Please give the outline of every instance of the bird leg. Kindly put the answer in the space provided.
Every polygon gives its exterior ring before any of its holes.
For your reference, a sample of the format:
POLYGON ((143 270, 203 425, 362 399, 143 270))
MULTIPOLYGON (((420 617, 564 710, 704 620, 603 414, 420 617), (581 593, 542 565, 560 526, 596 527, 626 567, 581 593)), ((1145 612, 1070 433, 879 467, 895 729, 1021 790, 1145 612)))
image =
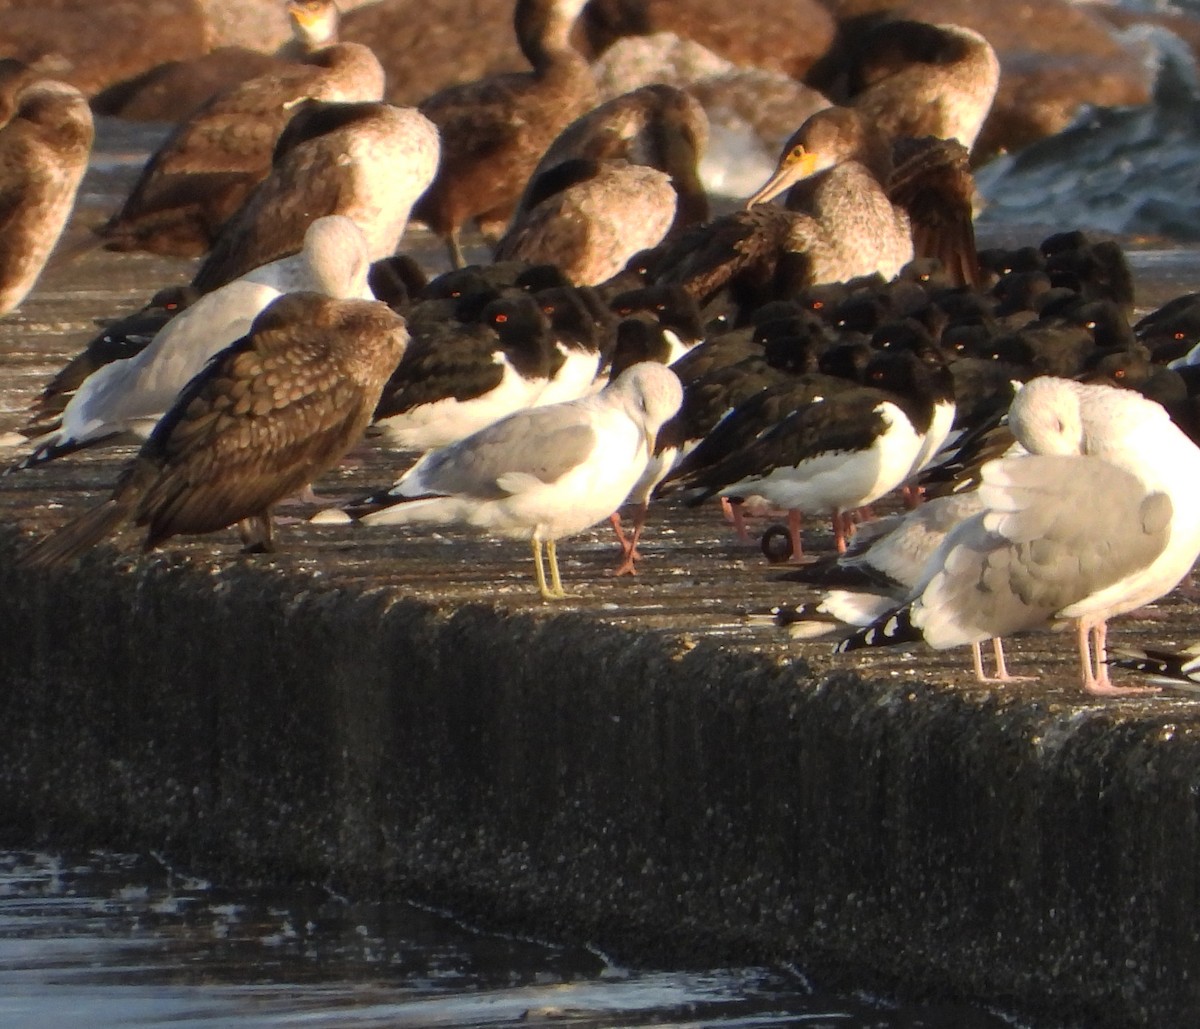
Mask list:
POLYGON ((637 574, 635 563, 641 556, 636 549, 648 514, 648 501, 640 503, 637 507, 634 518, 634 528, 631 536, 627 538, 622 530, 619 512, 613 514, 610 519, 617 533, 621 543, 623 554, 623 559, 613 571, 613 576, 619 576, 627 574, 637 574))
POLYGON ((836 546, 838 554, 844 554, 847 549, 847 541, 849 536, 853 534, 855 527, 851 514, 840 512, 834 512, 832 517, 836 546))
POLYGON ((557 560, 556 539, 551 539, 546 542, 546 550, 549 563, 551 576, 550 585, 554 599, 561 599, 567 596, 562 584, 557 560))
POLYGON ((801 532, 802 514, 799 509, 788 509, 788 535, 791 548, 790 561, 798 563, 809 563, 802 550, 801 532))
POLYGON ((1083 688, 1088 694, 1096 696, 1122 696, 1156 694, 1159 690, 1153 687, 1119 687, 1112 684, 1109 677, 1106 654, 1107 623, 1105 619, 1092 624, 1085 619, 1078 619, 1078 638, 1083 688))
POLYGON ((554 600, 563 599, 566 595, 561 582, 556 556, 556 543, 553 539, 545 543, 546 554, 550 564, 550 583, 547 582, 542 553, 542 541, 535 536, 531 541, 531 547, 533 554, 535 566, 535 578, 542 597, 546 600, 554 600))
POLYGON ((269 510, 241 520, 237 524, 238 531, 243 544, 242 552, 248 554, 269 553, 274 551, 274 524, 269 510))
POLYGON ((974 641, 971 645, 973 669, 977 682, 991 684, 1021 681, 1033 681, 1034 677, 1018 676, 1011 675, 1007 670, 1001 637, 992 637, 992 646, 996 670, 995 676, 991 677, 987 676, 984 670, 980 644, 974 641))
POLYGON ((451 263, 453 269, 458 270, 465 268, 467 264, 461 248, 459 228, 455 227, 451 229, 446 238, 447 248, 451 263))
POLYGON ((731 521, 739 538, 744 541, 748 541, 750 536, 745 523, 745 517, 741 509, 741 499, 736 500, 725 497, 720 497, 723 513, 727 520, 731 521))

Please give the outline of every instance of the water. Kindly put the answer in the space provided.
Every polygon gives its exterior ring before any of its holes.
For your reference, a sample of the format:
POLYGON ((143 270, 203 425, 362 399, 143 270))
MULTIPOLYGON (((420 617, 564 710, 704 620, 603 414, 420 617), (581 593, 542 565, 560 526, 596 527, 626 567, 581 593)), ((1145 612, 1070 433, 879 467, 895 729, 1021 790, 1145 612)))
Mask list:
POLYGON ((473 1029, 521 1024, 569 1025, 581 1029, 642 1026, 737 1029, 800 1026, 816 1029, 994 1029, 1013 1024, 993 1015, 959 1009, 891 1010, 861 999, 832 1001, 812 995, 799 974, 758 968, 687 972, 629 972, 594 951, 471 931, 448 916, 399 902, 355 903, 317 888, 229 889, 173 871, 154 858, 95 852, 71 857, 11 850, 0 854, 0 1026, 10 1029, 205 1027, 439 1027, 473 1029))

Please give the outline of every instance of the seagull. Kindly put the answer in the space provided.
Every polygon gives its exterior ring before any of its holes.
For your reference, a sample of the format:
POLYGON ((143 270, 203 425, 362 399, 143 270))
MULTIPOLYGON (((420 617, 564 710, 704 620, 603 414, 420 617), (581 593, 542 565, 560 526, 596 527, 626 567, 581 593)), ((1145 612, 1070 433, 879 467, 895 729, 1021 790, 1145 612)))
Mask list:
POLYGON ((341 216, 319 219, 309 227, 301 254, 265 265, 196 301, 171 321, 136 356, 102 365, 79 386, 62 413, 60 424, 38 440, 33 452, 14 468, 30 468, 75 451, 128 434, 144 439, 186 384, 215 354, 246 333, 257 314, 283 293, 308 290, 340 298, 371 298, 367 284, 369 265, 363 236, 351 220, 341 216))
MULTIPOLYGON (((920 581, 927 562, 955 526, 983 509, 983 502, 977 490, 934 498, 909 511, 863 523, 857 530, 852 548, 834 560, 825 560, 780 576, 782 580, 841 587, 827 590, 817 604, 776 604, 764 617, 772 623, 787 627, 792 638, 811 639, 844 630, 848 626, 868 626, 903 602, 920 581)), ((996 668, 994 676, 985 674, 979 642, 971 642, 973 672, 980 683, 1020 681, 1007 670, 1002 641, 998 636, 991 641, 996 668)), ((750 619, 761 622, 765 615, 752 613, 750 619)))
POLYGON ((1173 589, 1191 568, 1200 550, 1200 450, 1175 426, 1161 406, 1130 391, 1041 376, 1020 389, 1008 415, 1013 434, 1031 453, 1027 456, 996 460, 983 467, 980 493, 985 509, 953 529, 927 566, 908 600, 838 646, 843 651, 923 639, 937 650, 1073 619, 1077 624, 1082 686, 1092 696, 1116 696, 1145 691, 1112 685, 1106 662, 1107 619, 1146 605, 1173 589))
POLYGON ((121 475, 110 498, 50 535, 22 557, 27 567, 52 567, 72 560, 127 521, 148 528, 142 549, 150 550, 176 534, 208 533, 238 523, 248 551, 273 550, 272 505, 297 492, 334 465, 363 434, 383 384, 402 355, 408 337, 403 319, 380 302, 338 299, 301 291, 280 298, 257 318, 247 335, 215 357, 178 397, 121 475))
POLYGON ((556 541, 608 518, 621 505, 648 465, 660 426, 677 411, 682 401, 682 386, 672 371, 655 362, 641 362, 626 370, 601 391, 581 399, 519 411, 446 448, 430 451, 391 487, 349 510, 365 525, 459 523, 499 535, 531 540, 537 585, 544 600, 565 598, 556 557, 556 541), (543 545, 550 569, 548 582, 543 562, 543 545))

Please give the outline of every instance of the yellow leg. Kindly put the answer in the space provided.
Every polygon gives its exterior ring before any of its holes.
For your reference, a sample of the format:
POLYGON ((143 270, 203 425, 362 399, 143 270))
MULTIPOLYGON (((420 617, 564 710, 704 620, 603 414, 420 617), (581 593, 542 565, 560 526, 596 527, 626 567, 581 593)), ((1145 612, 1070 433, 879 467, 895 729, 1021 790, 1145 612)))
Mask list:
POLYGON ((547 584, 543 562, 541 541, 535 537, 531 541, 531 546, 535 568, 535 577, 541 596, 545 599, 554 599, 547 584))
POLYGON ((552 595, 556 599, 560 599, 566 596, 561 582, 556 551, 556 540, 552 539, 546 542, 546 549, 550 567, 552 595))

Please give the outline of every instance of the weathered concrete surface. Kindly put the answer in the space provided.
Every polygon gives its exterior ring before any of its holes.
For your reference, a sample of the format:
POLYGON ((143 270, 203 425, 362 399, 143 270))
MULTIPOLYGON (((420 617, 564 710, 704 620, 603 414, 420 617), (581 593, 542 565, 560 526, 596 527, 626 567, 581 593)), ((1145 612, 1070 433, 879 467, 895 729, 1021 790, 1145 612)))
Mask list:
MULTIPOLYGON (((599 944, 626 962, 794 962, 823 984, 989 1002, 1043 1026, 1188 1026, 1199 1009, 1200 705, 1178 698, 1096 703, 1079 696, 1071 639, 1041 634, 1014 642, 1012 667, 1038 680, 997 689, 971 685, 962 654, 914 650, 835 660, 826 644, 797 645, 741 622, 737 608, 802 596, 773 582, 757 551, 736 544, 712 514, 667 506, 653 517, 637 582, 604 576, 616 553, 600 529, 562 544, 565 579, 580 596, 558 607, 540 604, 531 588, 526 547, 447 532, 422 535, 346 527, 284 526, 281 554, 241 559, 232 533, 170 544, 162 554, 136 558, 129 534, 64 573, 27 574, 13 560, 29 540, 104 493, 128 451, 67 459, 43 470, 0 478, 0 691, 0 833, 10 838, 161 849, 181 862, 239 877, 304 878, 423 897, 490 923, 599 944)), ((119 313, 188 271, 187 263, 97 252, 49 275, 18 313, 0 322, 0 430, 14 426, 35 389, 93 331, 92 317, 119 313)), ((1119 621, 1112 642, 1184 641, 1195 635, 1196 603, 1173 595, 1143 618, 1119 621)), ((1196 253, 1141 257, 1143 303, 1158 303, 1196 280, 1196 253)), ((401 459, 369 449, 317 489, 350 494, 388 480, 401 459)), ((99 168, 87 190, 105 191, 99 168)))
POLYGON ((31 576, 12 569, 13 531, 3 534, 2 597, 5 732, 0 743, 0 810, 6 830, 43 838, 161 849, 194 866, 274 879, 311 878, 356 889, 397 888, 511 928, 595 942, 629 961, 796 962, 830 984, 879 985, 910 995, 986 999, 1050 1025, 1182 1025, 1198 1009, 1196 909, 1200 727, 1190 704, 1086 704, 1054 687, 990 691, 923 684, 907 673, 872 681, 720 636, 621 626, 602 612, 545 610, 525 602, 408 600, 388 561, 355 553, 339 571, 335 551, 258 563, 196 553, 119 562, 103 551, 72 573, 31 576))

